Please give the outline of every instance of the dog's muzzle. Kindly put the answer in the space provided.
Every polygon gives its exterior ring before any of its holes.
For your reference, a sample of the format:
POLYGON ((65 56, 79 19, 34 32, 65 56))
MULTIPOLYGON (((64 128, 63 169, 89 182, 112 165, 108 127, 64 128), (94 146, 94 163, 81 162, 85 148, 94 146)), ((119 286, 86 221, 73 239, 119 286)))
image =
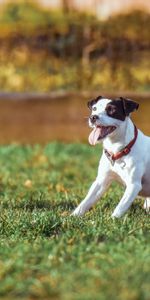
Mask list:
POLYGON ((90 118, 91 123, 93 124, 97 123, 95 122, 100 118, 96 115, 91 115, 90 118))

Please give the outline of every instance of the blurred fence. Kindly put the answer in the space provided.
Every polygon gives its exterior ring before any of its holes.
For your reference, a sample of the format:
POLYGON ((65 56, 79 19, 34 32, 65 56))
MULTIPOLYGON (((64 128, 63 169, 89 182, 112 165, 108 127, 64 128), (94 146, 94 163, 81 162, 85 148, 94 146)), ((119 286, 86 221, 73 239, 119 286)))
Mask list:
MULTIPOLYGON (((60 92, 62 93, 42 94, 31 93, 19 94, 12 94, 6 93, 0 94, 0 144, 6 144, 14 142, 25 143, 46 143, 50 141, 77 142, 87 142, 90 130, 88 126, 88 121, 89 111, 87 105, 87 99, 91 99, 99 94, 95 93, 70 93, 60 92)), ((133 119, 138 127, 143 130, 146 134, 150 134, 149 120, 150 102, 150 95, 145 95, 141 96, 134 93, 119 94, 115 90, 114 94, 105 93, 105 97, 125 96, 130 97, 140 104, 139 113, 133 114, 133 119)))

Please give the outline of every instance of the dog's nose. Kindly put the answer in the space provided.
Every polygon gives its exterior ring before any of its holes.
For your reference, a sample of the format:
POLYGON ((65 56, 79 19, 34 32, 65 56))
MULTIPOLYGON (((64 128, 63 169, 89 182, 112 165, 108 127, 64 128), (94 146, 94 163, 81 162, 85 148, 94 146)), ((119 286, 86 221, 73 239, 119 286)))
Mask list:
POLYGON ((95 123, 98 118, 98 116, 96 115, 92 115, 91 114, 90 119, 92 123, 95 123))

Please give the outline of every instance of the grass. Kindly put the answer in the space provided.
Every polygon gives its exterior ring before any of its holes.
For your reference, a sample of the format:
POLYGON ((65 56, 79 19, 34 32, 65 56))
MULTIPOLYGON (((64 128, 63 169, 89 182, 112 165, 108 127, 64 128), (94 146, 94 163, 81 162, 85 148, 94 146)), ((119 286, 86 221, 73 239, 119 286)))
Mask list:
POLYGON ((87 300, 96 299, 148 300, 150 293, 150 257, 149 253, 150 239, 150 222, 149 217, 143 210, 141 200, 137 199, 128 213, 122 218, 118 220, 112 220, 110 216, 122 193, 122 189, 118 185, 114 184, 99 203, 84 218, 75 218, 68 216, 75 206, 79 203, 86 193, 89 186, 96 175, 96 170, 101 149, 99 147, 93 148, 84 144, 76 144, 66 145, 58 143, 52 143, 45 146, 21 146, 17 145, 1 146, 0 151, 0 230, 0 299, 77 299, 87 300))

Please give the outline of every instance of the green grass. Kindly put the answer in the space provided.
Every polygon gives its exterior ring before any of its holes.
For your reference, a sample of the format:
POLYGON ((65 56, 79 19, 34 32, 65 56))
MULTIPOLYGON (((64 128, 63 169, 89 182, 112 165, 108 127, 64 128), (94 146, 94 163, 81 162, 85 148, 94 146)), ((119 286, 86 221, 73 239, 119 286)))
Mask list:
POLYGON ((98 161, 101 150, 97 147, 93 148, 87 145, 81 144, 66 145, 57 143, 52 143, 45 146, 22 146, 16 145, 4 146, 0 148, 0 235, 1 242, 0 253, 0 299, 83 299, 88 300, 106 299, 139 300, 149 299, 150 289, 150 224, 149 216, 143 211, 141 200, 137 199, 128 213, 122 218, 118 220, 112 220, 110 216, 123 191, 118 185, 114 184, 99 203, 84 218, 75 218, 68 216, 75 206, 79 203, 86 193, 89 186, 96 175, 98 161))

